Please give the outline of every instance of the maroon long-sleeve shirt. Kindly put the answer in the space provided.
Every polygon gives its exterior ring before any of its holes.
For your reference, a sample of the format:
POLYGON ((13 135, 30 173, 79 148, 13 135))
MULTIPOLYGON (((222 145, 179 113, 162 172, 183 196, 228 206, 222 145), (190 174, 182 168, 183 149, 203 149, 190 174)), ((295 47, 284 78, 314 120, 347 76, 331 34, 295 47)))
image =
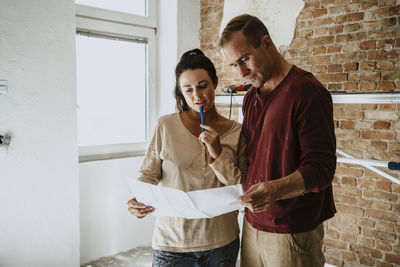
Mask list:
POLYGON ((258 89, 254 87, 249 90, 245 96, 243 104, 243 127, 248 147, 247 152, 250 165, 248 170, 245 188, 246 190, 256 183, 278 179, 286 176, 297 170, 302 174, 307 192, 300 196, 275 202, 268 210, 260 213, 253 213, 246 208, 246 218, 253 227, 259 230, 277 233, 294 233, 311 231, 323 221, 332 217, 336 211, 331 184, 336 166, 336 142, 334 129, 332 99, 329 93, 325 88, 312 74, 297 67, 293 66, 283 81, 270 93, 265 95, 259 94, 258 89))

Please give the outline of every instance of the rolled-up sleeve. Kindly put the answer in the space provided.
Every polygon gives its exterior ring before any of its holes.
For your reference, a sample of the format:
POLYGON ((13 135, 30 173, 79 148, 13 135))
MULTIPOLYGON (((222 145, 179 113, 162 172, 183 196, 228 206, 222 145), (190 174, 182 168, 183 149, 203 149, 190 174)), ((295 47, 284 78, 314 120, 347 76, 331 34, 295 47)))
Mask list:
POLYGON ((312 192, 318 192, 331 185, 334 176, 336 165, 336 141, 334 129, 332 98, 328 92, 320 92, 299 102, 299 109, 299 113, 296 120, 301 151, 300 160, 300 164, 298 171, 302 174, 306 189, 305 193, 312 192))

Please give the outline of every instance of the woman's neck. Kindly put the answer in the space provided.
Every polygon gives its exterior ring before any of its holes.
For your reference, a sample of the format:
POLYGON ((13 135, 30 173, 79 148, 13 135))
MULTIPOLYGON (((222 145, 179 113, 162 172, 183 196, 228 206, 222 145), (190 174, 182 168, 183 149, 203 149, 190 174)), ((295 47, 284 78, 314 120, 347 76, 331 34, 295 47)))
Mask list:
MULTIPOLYGON (((214 104, 212 107, 203 113, 204 120, 207 124, 207 122, 216 121, 219 117, 220 116, 216 110, 216 109, 214 104)), ((201 117, 199 112, 193 110, 189 110, 188 113, 190 119, 198 121, 201 121, 201 117)))

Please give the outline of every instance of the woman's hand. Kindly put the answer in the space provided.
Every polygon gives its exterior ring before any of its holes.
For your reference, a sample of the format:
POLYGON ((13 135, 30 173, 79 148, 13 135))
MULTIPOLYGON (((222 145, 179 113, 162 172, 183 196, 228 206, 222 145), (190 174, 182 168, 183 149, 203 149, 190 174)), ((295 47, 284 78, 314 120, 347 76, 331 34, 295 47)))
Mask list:
POLYGON ((206 130, 199 135, 199 140, 205 144, 207 148, 210 155, 213 159, 214 160, 221 154, 222 150, 218 133, 211 127, 207 125, 201 124, 200 123, 200 127, 204 128, 206 130))
POLYGON ((127 202, 129 212, 133 215, 134 215, 138 218, 142 218, 151 213, 155 210, 154 209, 152 206, 147 206, 142 203, 136 201, 136 198, 133 198, 127 202))

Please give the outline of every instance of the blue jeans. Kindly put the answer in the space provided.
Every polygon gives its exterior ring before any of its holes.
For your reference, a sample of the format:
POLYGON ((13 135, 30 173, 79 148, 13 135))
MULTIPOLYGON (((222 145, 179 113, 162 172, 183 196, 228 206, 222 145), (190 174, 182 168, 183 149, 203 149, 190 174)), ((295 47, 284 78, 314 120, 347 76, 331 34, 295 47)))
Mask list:
POLYGON ((211 267, 235 267, 237 259, 240 243, 238 238, 224 247, 222 247, 205 251, 187 252, 171 252, 160 250, 155 250, 153 257, 153 267, 211 267))

